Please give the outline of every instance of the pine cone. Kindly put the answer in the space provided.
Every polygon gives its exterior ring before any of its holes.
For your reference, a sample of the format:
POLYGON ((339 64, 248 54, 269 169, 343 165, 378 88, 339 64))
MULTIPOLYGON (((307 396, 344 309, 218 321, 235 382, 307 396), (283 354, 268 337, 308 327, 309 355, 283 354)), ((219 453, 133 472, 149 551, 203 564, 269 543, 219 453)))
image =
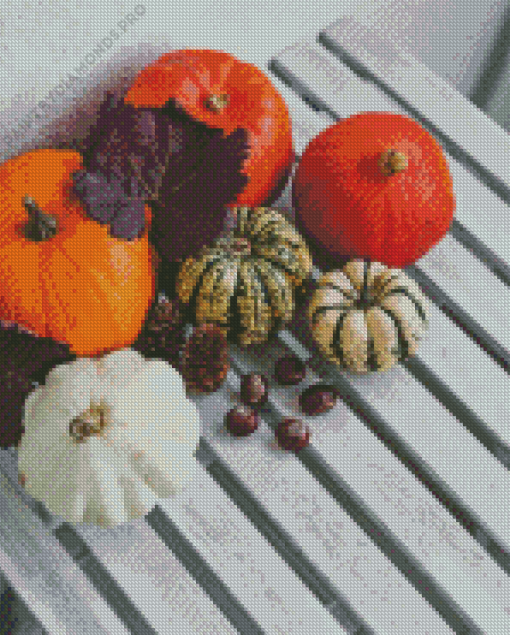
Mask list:
POLYGON ((210 393, 216 391, 222 384, 227 374, 229 367, 228 345, 226 335, 217 325, 209 323, 195 327, 185 346, 182 361, 182 373, 186 383, 186 387, 197 392, 210 393))
POLYGON ((147 358, 159 358, 165 360, 178 370, 180 366, 180 354, 186 342, 185 329, 186 320, 184 309, 177 296, 171 300, 161 295, 159 300, 149 310, 146 320, 138 337, 132 347, 147 358))

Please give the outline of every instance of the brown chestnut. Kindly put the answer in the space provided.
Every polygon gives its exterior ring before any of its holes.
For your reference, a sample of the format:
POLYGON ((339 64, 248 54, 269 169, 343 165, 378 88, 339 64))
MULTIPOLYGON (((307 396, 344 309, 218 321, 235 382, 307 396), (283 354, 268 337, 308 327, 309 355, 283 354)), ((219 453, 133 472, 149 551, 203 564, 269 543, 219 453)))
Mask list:
POLYGON ((313 416, 321 414, 333 408, 339 396, 339 390, 331 385, 318 383, 310 386, 303 391, 299 396, 299 403, 302 410, 307 416, 313 416))
POLYGON ((242 375, 240 387, 240 395, 243 403, 248 406, 255 407, 261 405, 267 401, 268 385, 268 380, 263 374, 252 373, 247 375, 242 375))
POLYGON ((308 426, 299 419, 291 418, 286 418, 280 422, 276 430, 275 435, 279 446, 286 450, 292 450, 296 452, 308 445, 310 441, 310 432, 308 426))
POLYGON ((258 415, 248 407, 241 405, 237 405, 228 412, 225 417, 225 426, 230 433, 236 436, 246 436, 253 433, 258 428, 260 421, 258 415))
POLYGON ((304 362, 298 357, 294 355, 286 355, 278 359, 275 364, 274 375, 277 382, 282 385, 294 385, 299 383, 306 377, 306 367, 304 362))

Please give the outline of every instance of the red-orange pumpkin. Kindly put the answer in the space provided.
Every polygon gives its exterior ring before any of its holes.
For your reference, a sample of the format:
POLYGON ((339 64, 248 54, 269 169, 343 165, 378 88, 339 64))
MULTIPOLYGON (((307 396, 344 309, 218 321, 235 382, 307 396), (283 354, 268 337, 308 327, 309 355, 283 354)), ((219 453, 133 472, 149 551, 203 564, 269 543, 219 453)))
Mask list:
POLYGON ((311 244, 312 253, 325 252, 330 259, 365 258, 393 267, 402 268, 415 262, 440 240, 448 230, 455 210, 455 198, 448 164, 441 147, 434 137, 412 118, 391 112, 363 112, 337 122, 324 130, 308 144, 294 175, 292 196, 297 228, 311 244))
POLYGON ((249 183, 231 204, 251 206, 269 205, 280 196, 290 176, 295 156, 293 146, 290 116, 285 101, 268 77, 254 65, 242 61, 223 51, 182 49, 169 52, 144 68, 138 75, 124 97, 123 101, 136 107, 162 107, 171 99, 184 109, 189 116, 213 128, 221 128, 227 136, 239 127, 248 132, 249 154, 244 163, 243 171, 249 178, 249 183))
MULTIPOLYGON (((155 293, 155 258, 148 241, 147 231, 137 240, 129 241, 111 237, 108 227, 88 218, 73 189, 72 173, 83 168, 81 155, 74 150, 39 149, 18 156, 0 165, 0 319, 13 321, 41 336, 67 343, 74 354, 92 356, 129 346, 137 337, 155 293)), ((147 207, 146 217, 150 222, 151 212, 147 207)))

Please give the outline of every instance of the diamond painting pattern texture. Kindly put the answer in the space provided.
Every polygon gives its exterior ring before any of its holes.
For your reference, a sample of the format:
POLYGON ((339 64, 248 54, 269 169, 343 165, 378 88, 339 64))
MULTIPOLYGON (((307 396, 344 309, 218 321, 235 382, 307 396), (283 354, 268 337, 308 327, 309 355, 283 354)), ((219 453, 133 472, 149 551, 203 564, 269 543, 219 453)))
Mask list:
MULTIPOLYGON (((460 632, 506 634, 510 610, 510 538, 505 504, 509 485, 508 378, 510 351, 507 309, 510 278, 508 136, 505 130, 508 12, 507 2, 401 0, 308 4, 263 2, 203 4, 123 3, 16 3, 7 1, 0 17, 0 70, 4 88, 0 103, 0 217, 0 397, 3 415, 0 460, 0 633, 288 634, 325 633, 435 634, 460 632), (168 52, 187 48, 223 51, 260 68, 282 97, 291 117, 293 155, 272 127, 270 101, 255 133, 273 139, 256 168, 264 172, 286 158, 266 200, 248 201, 245 212, 264 204, 278 208, 290 225, 297 221, 291 186, 309 142, 336 122, 366 111, 387 112, 411 117, 432 135, 446 157, 455 195, 455 214, 447 233, 425 254, 405 267, 406 281, 426 297, 428 327, 413 354, 385 371, 354 374, 327 359, 310 329, 307 310, 324 271, 338 272, 346 262, 334 257, 304 233, 313 263, 296 297, 284 292, 290 273, 280 242, 266 246, 265 261, 250 244, 242 256, 244 276, 228 276, 234 265, 214 267, 215 275, 201 287, 206 301, 230 314, 234 304, 216 302, 228 285, 245 296, 252 330, 265 332, 268 311, 293 313, 269 338, 246 348, 229 340, 227 364, 213 393, 188 392, 202 419, 196 474, 182 492, 159 500, 147 515, 109 528, 65 521, 30 493, 29 478, 17 468, 26 395, 44 384, 50 370, 83 357, 102 356, 128 346, 151 359, 164 358, 178 371, 195 326, 174 292, 181 261, 220 225, 206 227, 207 210, 244 186, 241 169, 254 144, 244 124, 256 108, 255 84, 239 85, 254 101, 231 101, 220 91, 212 97, 208 127, 193 127, 187 119, 168 136, 161 112, 121 113, 110 96, 125 95, 139 71, 168 52), (256 372, 267 380, 267 399, 255 407, 259 425, 249 434, 238 437, 227 430, 225 414, 243 401, 242 378, 256 372), (148 200, 153 194, 128 171, 126 158, 147 186, 159 182, 148 156, 165 166, 169 139, 175 152, 168 182, 181 196, 156 208, 148 200), (332 403, 319 415, 303 411, 301 395, 313 386, 331 389, 332 403), (309 431, 308 442, 295 452, 278 441, 283 422, 298 419, 291 435, 309 431), (295 382, 282 382, 277 363, 288 356, 304 365, 295 382), (8 161, 43 149, 41 164, 9 172, 8 161), (211 126, 215 110, 227 112, 232 129, 211 126), (90 176, 78 173, 77 153, 88 159, 90 176), (137 130, 136 152, 123 147, 123 135, 131 138, 137 130), (117 169, 118 182, 99 173, 107 165, 117 169), (61 174, 50 166, 57 156, 67 157, 61 174), (199 147, 209 148, 198 163, 192 160, 199 147), (103 123, 98 113, 114 104, 103 123), (279 267, 269 264, 276 253, 281 259, 279 267), (81 349, 71 334, 80 330, 81 349), (152 287, 150 266, 157 270, 152 287)), ((83 472, 83 493, 95 481, 101 485, 94 504, 106 504, 114 480, 123 473, 130 484, 108 503, 118 509, 136 483, 128 465, 116 467, 98 452, 96 474, 83 472)), ((124 401, 124 423, 139 436, 152 407, 152 397, 134 405, 132 394, 124 401)), ((45 486, 49 492, 78 466, 52 464, 52 453, 43 442, 40 460, 55 476, 45 486)), ((254 229, 266 241, 277 235, 275 216, 269 215, 254 229)), ((416 306, 408 297, 399 304, 402 323, 416 319, 416 306)), ((388 225, 372 231, 383 251, 393 232, 388 225)), ((418 178, 412 185, 425 201, 438 193, 418 178)), ((342 302, 337 272, 325 301, 342 302)), ((364 266, 363 301, 370 302, 370 267, 364 266)), ((208 355, 194 350, 194 366, 206 368, 208 355)), ((94 424, 79 429, 105 444, 94 424)), ((226 233, 234 227, 232 216, 221 219, 226 233)), ((359 322, 354 349, 366 334, 359 322)), ((296 239, 290 229, 281 229, 291 245, 296 239)), ((69 396, 69 409, 84 387, 69 396)), ((205 69, 194 81, 208 83, 205 69)))

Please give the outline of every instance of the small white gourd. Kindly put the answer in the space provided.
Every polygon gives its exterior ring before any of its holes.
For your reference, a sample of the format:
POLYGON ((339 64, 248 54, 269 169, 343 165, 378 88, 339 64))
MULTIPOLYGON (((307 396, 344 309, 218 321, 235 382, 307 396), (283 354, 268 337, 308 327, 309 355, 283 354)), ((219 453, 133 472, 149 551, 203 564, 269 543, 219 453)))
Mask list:
POLYGON ((27 492, 69 523, 87 522, 109 527, 143 516, 150 511, 159 498, 169 497, 182 488, 194 474, 197 461, 195 455, 200 435, 200 418, 198 409, 187 396, 182 377, 169 363, 158 359, 146 359, 133 349, 122 349, 98 358, 81 358, 55 367, 47 376, 44 384, 34 389, 24 403, 24 432, 18 450, 18 469, 27 492))
POLYGON ((308 307, 308 320, 311 333, 321 353, 326 359, 351 372, 360 374, 388 370, 397 363, 414 355, 428 328, 428 301, 418 285, 400 269, 388 267, 380 263, 354 259, 346 263, 342 269, 329 271, 321 275, 317 287, 312 294, 308 307))

